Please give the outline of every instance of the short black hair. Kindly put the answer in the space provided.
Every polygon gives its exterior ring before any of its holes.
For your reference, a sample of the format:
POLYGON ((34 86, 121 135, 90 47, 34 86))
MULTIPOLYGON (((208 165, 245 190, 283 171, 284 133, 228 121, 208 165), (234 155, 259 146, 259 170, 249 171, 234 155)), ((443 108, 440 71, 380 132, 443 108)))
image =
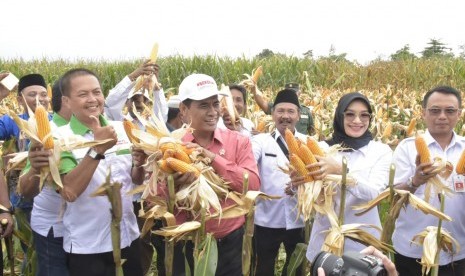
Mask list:
POLYGON ((63 75, 60 82, 61 84, 60 88, 62 95, 67 96, 69 97, 71 88, 71 80, 75 78, 76 77, 86 75, 91 75, 95 77, 99 82, 100 84, 100 81, 97 75, 92 71, 88 69, 82 68, 76 68, 68 71, 63 75))
POLYGON ((189 109, 190 107, 190 106, 193 101, 192 99, 186 99, 183 101, 181 102, 188 107, 189 109))
POLYGON ((230 90, 234 89, 240 91, 242 93, 244 101, 244 104, 247 105, 247 91, 245 87, 241 85, 235 84, 228 85, 230 90))
POLYGON ((445 94, 450 94, 454 95, 457 99, 459 104, 459 108, 461 108, 462 104, 462 100, 461 93, 456 89, 452 87, 448 86, 438 86, 428 91, 424 96, 422 103, 422 107, 425 108, 426 108, 429 98, 434 92, 445 94))
POLYGON ((170 108, 168 109, 167 122, 169 122, 174 119, 176 118, 180 111, 180 109, 178 108, 170 108))
POLYGON ((61 110, 62 102, 62 93, 60 87, 61 89, 61 78, 60 78, 53 84, 52 91, 52 100, 51 98, 52 110, 56 113, 57 113, 61 110))

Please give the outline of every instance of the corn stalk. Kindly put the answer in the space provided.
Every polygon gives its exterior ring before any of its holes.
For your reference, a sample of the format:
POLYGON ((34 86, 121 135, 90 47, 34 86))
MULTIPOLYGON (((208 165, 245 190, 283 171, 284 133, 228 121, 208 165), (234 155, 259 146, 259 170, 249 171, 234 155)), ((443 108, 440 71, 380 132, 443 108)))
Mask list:
MULTIPOLYGON (((251 265, 252 243, 252 238, 254 234, 254 213, 252 209, 246 216, 246 219, 244 227, 245 229, 243 238, 242 249, 242 275, 250 275, 251 265)), ((249 175, 245 170, 243 178, 244 179, 243 184, 243 196, 247 195, 249 184, 249 175)))
MULTIPOLYGON (((439 257, 441 249, 441 239, 442 239, 441 235, 442 219, 438 219, 437 238, 437 247, 438 245, 437 251, 435 257, 434 263, 438 265, 433 266, 432 269, 431 276, 438 276, 439 268, 439 257)), ((439 195, 440 203, 441 201, 440 210, 442 212, 444 212, 445 204, 445 199, 444 192, 443 192, 439 195)))
MULTIPOLYGON (((10 275, 15 275, 14 264, 14 255, 13 251, 14 251, 12 236, 11 235, 8 237, 4 237, 5 245, 7 253, 7 257, 9 262, 10 270, 10 275)), ((7 219, 3 219, 1 222, 1 226, 3 229, 4 232, 8 223, 8 221, 7 219)), ((1 244, 0 242, 0 246, 1 248, 1 244)))
POLYGON ((347 161, 346 157, 343 157, 342 162, 342 170, 341 191, 340 207, 339 214, 338 218, 339 226, 342 226, 344 223, 344 218, 345 204, 346 198, 347 178, 347 161))
MULTIPOLYGON (((165 243, 165 261, 164 259, 165 269, 166 275, 170 276, 173 274, 173 270, 174 248, 174 243, 176 243, 172 240, 168 240, 168 238, 166 238, 165 243)), ((169 175, 167 180, 168 186, 169 197, 168 206, 168 212, 172 214, 174 214, 175 199, 175 195, 174 180, 172 175, 169 175)))

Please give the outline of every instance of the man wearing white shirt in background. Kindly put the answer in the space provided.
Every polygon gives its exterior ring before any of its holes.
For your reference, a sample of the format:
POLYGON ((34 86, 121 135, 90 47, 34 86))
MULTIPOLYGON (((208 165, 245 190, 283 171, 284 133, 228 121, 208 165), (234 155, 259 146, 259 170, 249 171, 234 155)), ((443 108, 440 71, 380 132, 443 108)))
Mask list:
POLYGON ((182 127, 183 123, 182 119, 182 115, 179 108, 180 102, 179 96, 178 95, 174 95, 169 98, 168 103, 168 115, 166 125, 169 131, 173 131, 182 127))
MULTIPOLYGON (((465 149, 465 138, 456 134, 454 129, 461 116, 461 93, 452 87, 443 86, 434 88, 425 94, 422 105, 422 116, 427 128, 425 139, 432 157, 438 156, 452 163, 455 167, 461 154, 465 149)), ((412 238, 429 226, 438 226, 438 219, 434 216, 425 214, 407 205, 405 209, 401 211, 396 223, 396 227, 392 239, 395 250, 395 263, 400 275, 421 275, 421 268, 420 259, 422 255, 422 246, 410 242, 412 238)), ((464 209, 465 197, 463 182, 454 171, 444 183, 455 192, 450 196, 446 196, 444 212, 452 218, 452 222, 442 221, 442 229, 446 229, 458 242, 461 250, 451 255, 441 250, 439 260, 439 275, 453 276, 458 275, 465 276, 465 214, 464 209)), ((420 164, 415 145, 415 137, 405 139, 397 146, 393 156, 396 170, 394 183, 398 189, 406 189, 424 200, 425 184, 431 177, 438 175, 432 172, 433 168, 431 163, 420 164)), ((434 195, 430 197, 429 203, 435 208, 439 210, 441 205, 438 196, 434 195)))
MULTIPOLYGON (((285 195, 286 184, 290 182, 290 176, 279 168, 288 166, 289 162, 287 145, 283 136, 288 127, 298 139, 306 141, 306 135, 297 132, 295 127, 300 117, 300 106, 297 95, 294 90, 286 89, 278 92, 272 108, 272 116, 276 126, 276 132, 255 135, 251 139, 253 152, 259 168, 259 173, 262 183, 260 190, 268 195, 281 196, 280 199, 268 201, 258 200, 255 213, 254 253, 256 260, 256 276, 263 276, 274 275, 275 260, 281 243, 285 245, 286 255, 286 262, 283 268, 282 275, 286 275, 288 263, 297 243, 304 242, 304 224, 302 219, 296 215, 297 198, 285 195)), ((295 275, 300 275, 300 267, 295 275)))
POLYGON ((227 128, 238 131, 242 134, 250 137, 255 127, 252 121, 247 118, 243 117, 245 115, 247 108, 247 104, 246 100, 247 96, 247 92, 244 86, 235 84, 229 86, 230 91, 233 99, 234 105, 239 115, 240 125, 237 121, 235 126, 233 125, 231 120, 229 114, 223 112, 222 121, 217 125, 221 128, 227 128))

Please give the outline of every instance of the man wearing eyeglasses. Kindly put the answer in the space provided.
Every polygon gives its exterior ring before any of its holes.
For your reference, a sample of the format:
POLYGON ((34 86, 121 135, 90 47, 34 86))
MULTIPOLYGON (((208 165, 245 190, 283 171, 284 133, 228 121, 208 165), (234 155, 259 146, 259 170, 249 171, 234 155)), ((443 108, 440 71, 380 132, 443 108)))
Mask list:
MULTIPOLYGON (((438 156, 452 163, 455 167, 462 152, 465 148, 465 138, 456 134, 454 129, 461 115, 461 93, 452 87, 440 86, 429 91, 425 94, 422 104, 423 109, 422 116, 427 128, 424 137, 432 157, 438 156)), ((405 210, 400 213, 392 240, 396 251, 395 258, 395 264, 400 275, 422 275, 420 260, 422 253, 422 245, 410 243, 414 236, 422 231, 428 226, 438 226, 438 219, 431 215, 426 215, 408 205, 405 210)), ((439 275, 465 275, 465 235, 463 230, 465 225, 465 215, 463 211, 465 200, 465 195, 463 187, 463 176, 458 176, 454 171, 450 176, 442 181, 455 193, 450 197, 446 197, 444 212, 452 218, 452 222, 442 221, 442 229, 446 230, 459 242, 461 249, 451 256, 441 250, 439 260, 439 275)), ((420 159, 415 147, 415 137, 404 139, 397 147, 393 157, 396 168, 395 182, 396 188, 407 190, 419 197, 424 198, 426 182, 438 174, 433 172, 432 162, 420 164, 420 159)), ((439 210, 441 204, 437 195, 430 197, 429 203, 439 210)))

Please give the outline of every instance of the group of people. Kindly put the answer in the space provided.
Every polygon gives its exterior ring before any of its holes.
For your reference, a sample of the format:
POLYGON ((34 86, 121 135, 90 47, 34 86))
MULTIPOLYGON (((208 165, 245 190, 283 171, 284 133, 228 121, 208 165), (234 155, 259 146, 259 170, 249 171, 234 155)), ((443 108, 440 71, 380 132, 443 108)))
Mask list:
MULTIPOLYGON (((123 128, 122 120, 129 120, 143 130, 145 126, 139 121, 136 112, 142 113, 145 105, 152 105, 153 112, 171 131, 180 128, 184 122, 194 130, 185 134, 181 141, 209 158, 211 168, 228 183, 231 190, 242 193, 244 171, 249 175, 249 190, 257 190, 281 198, 267 201, 259 199, 256 205, 252 271, 257 275, 274 275, 275 262, 280 246, 284 245, 287 258, 281 275, 286 275, 290 257, 297 244, 305 241, 303 220, 296 212, 297 196, 292 192, 306 181, 292 169, 290 174, 280 169, 289 165, 289 150, 284 138, 287 128, 301 141, 314 132, 311 110, 299 103, 299 86, 294 83, 286 84, 270 104, 257 91, 256 85, 250 89, 254 99, 264 112, 271 114, 276 129, 270 133, 257 133, 251 121, 245 118, 247 89, 240 85, 230 85, 230 91, 240 117, 239 124, 231 124, 227 113, 221 108, 217 83, 210 75, 191 74, 182 81, 177 94, 167 101, 162 88, 155 87, 153 91, 134 91, 134 82, 139 76, 155 74, 158 80, 159 66, 147 60, 114 87, 105 100, 98 76, 90 70, 80 68, 68 71, 55 83, 52 93, 52 130, 55 138, 77 135, 88 141, 110 141, 91 147, 62 152, 59 167, 63 189, 48 184, 39 190, 39 175, 42 168, 48 166, 50 151, 28 140, 7 114, 0 118, 0 140, 14 138, 18 151, 29 151, 27 164, 20 175, 8 174, 5 182, 0 178, 0 204, 9 210, 0 210, 0 218, 9 221, 0 231, 2 237, 10 235, 13 228, 12 207, 31 213, 30 218, 38 260, 37 275, 115 275, 110 228, 111 217, 109 200, 104 197, 91 197, 92 193, 104 182, 111 167, 111 181, 122 183, 121 249, 124 275, 147 275, 156 247, 158 275, 165 275, 163 260, 164 250, 162 237, 151 235, 139 237, 144 220, 137 217, 140 196, 128 196, 127 192, 144 183, 148 176, 143 166, 148 155, 132 146, 123 128), (10 199, 6 194, 10 185, 10 199), (122 114, 125 107, 128 115, 122 114)), ((353 206, 372 200, 387 187, 390 163, 396 164, 395 186, 424 197, 425 182, 437 174, 432 172, 431 163, 420 164, 413 138, 407 138, 398 145, 393 153, 389 146, 373 139, 370 128, 373 112, 369 98, 355 91, 341 97, 335 111, 332 138, 319 143, 323 150, 339 143, 344 148, 335 155, 316 156, 318 162, 307 166, 320 168, 308 173, 315 179, 323 179, 329 174, 342 174, 342 157, 348 160, 348 170, 357 183, 347 189, 345 206, 353 206)), ((424 95, 422 116, 427 128, 426 134, 428 147, 433 155, 438 155, 455 165, 465 146, 465 139, 453 132, 461 114, 461 93, 452 87, 440 86, 429 91, 424 95)), ((390 275, 409 275, 421 275, 421 246, 411 243, 411 238, 428 226, 437 225, 437 219, 407 206, 398 218, 393 238, 396 264, 371 247, 363 252, 380 256, 390 275)), ((206 231, 214 235, 218 247, 218 261, 216 275, 242 275, 242 245, 244 217, 229 219, 212 219, 206 222, 206 231)), ((28 106, 33 113, 38 104, 49 107, 45 79, 40 74, 29 74, 19 80, 17 100, 26 110, 19 117, 29 119, 28 106)), ((462 189, 446 200, 445 212, 454 220, 442 224, 461 245, 465 247, 465 216, 461 215, 462 189)), ((309 262, 320 252, 329 223, 327 216, 316 214, 306 253, 309 262)), ((186 259, 193 272, 193 243, 186 241, 176 243, 173 264, 173 275, 185 275, 186 259)), ((465 275, 465 248, 452 256, 440 255, 439 275, 465 275)), ((346 223, 365 223, 382 227, 377 208, 359 216, 347 207, 344 215, 346 223)), ((196 179, 195 173, 173 173, 175 187, 191 183, 196 179)), ((361 252, 366 246, 346 238, 344 250, 361 252)), ((177 224, 192 219, 186 210, 174 210, 177 224)), ((453 172, 446 182, 452 189, 460 178, 453 172)), ((166 183, 160 182, 157 189, 160 196, 167 196, 166 183)), ((333 209, 338 212, 340 190, 336 190, 333 209)), ((0 100, 10 92, 0 84, 0 100)), ((234 204, 232 198, 221 201, 222 208, 234 204)), ((432 197, 430 203, 436 208, 441 207, 438 198, 432 197)), ((379 239, 380 233, 366 229, 379 239)), ((325 275, 320 269, 317 275, 325 275)))

